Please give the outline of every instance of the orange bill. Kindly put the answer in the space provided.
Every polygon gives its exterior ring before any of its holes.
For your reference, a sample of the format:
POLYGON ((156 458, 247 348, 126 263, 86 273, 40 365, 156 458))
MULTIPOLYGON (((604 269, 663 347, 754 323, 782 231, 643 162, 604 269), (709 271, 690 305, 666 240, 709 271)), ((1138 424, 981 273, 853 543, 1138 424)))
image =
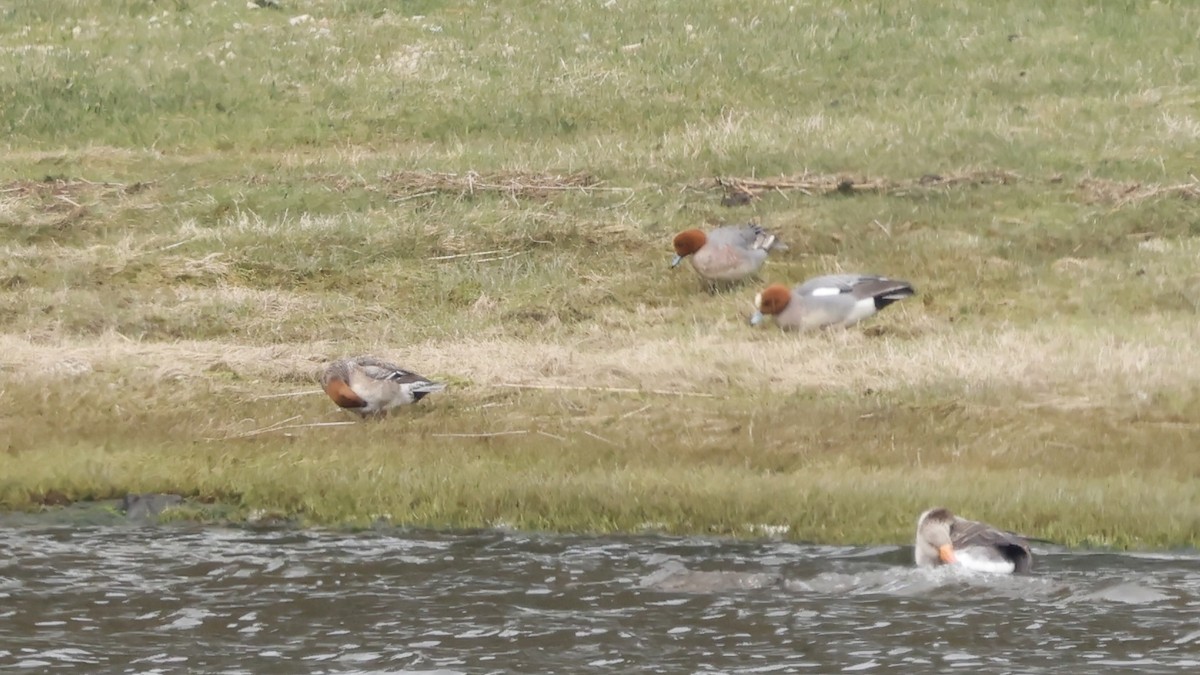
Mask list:
POLYGON ((952 545, 948 543, 938 547, 940 561, 947 564, 952 564, 956 562, 956 556, 952 545))

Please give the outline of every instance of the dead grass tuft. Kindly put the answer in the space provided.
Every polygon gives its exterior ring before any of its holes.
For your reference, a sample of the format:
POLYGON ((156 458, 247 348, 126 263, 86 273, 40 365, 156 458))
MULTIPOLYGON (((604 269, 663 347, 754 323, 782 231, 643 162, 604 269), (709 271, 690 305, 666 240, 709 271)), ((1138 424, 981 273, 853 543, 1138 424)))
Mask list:
POLYGON ((147 207, 149 190, 154 182, 136 182, 129 184, 47 176, 42 180, 15 180, 0 184, 0 222, 7 221, 21 226, 29 233, 35 233, 39 239, 55 238, 113 207, 118 207, 135 200, 140 206, 147 207))
POLYGON ((383 176, 380 181, 390 193, 398 197, 409 198, 416 196, 443 194, 471 197, 478 193, 497 193, 514 198, 543 198, 552 192, 571 191, 586 193, 599 190, 612 190, 618 188, 605 188, 595 176, 585 172, 565 174, 548 174, 512 171, 485 173, 470 171, 463 173, 447 173, 416 171, 401 171, 383 176))
MULTIPOLYGON (((303 180, 340 192, 355 190, 387 193, 395 201, 405 201, 416 198, 443 195, 466 197, 487 193, 499 194, 513 198, 542 199, 553 193, 571 191, 586 194, 599 191, 626 191, 626 188, 607 187, 591 173, 583 172, 560 174, 514 171, 481 172, 469 171, 461 173, 422 171, 401 171, 382 174, 376 181, 361 176, 330 173, 306 175, 303 180)), ((250 186, 260 187, 278 183, 279 179, 273 175, 255 174, 248 177, 230 179, 250 186)))
POLYGON ((157 263, 161 272, 167 278, 183 282, 208 281, 222 281, 229 275, 231 267, 223 252, 213 252, 198 258, 194 258, 183 256, 165 256, 157 263))
MULTIPOLYGON (((902 196, 935 189, 999 185, 1004 186, 1025 183, 1040 183, 1048 186, 1064 183, 1063 177, 1057 174, 1044 179, 1032 179, 1012 171, 993 169, 944 174, 926 174, 916 179, 898 179, 837 174, 804 173, 770 179, 729 177, 720 177, 701 183, 702 189, 723 191, 723 204, 730 206, 745 205, 770 193, 798 192, 808 196, 868 193, 902 196)), ((1170 185, 1148 184, 1137 181, 1115 181, 1088 177, 1077 181, 1076 188, 1085 203, 1105 203, 1120 207, 1149 199, 1176 198, 1191 200, 1200 198, 1200 179, 1170 185)))
POLYGON ((842 194, 871 193, 902 195, 918 190, 952 187, 1014 184, 1026 180, 1015 172, 993 169, 942 175, 936 174, 927 174, 915 179, 902 180, 846 174, 820 174, 808 172, 770 179, 727 177, 719 177, 703 184, 703 189, 716 189, 725 192, 725 201, 732 206, 745 203, 761 197, 764 193, 796 191, 809 196, 820 196, 838 193, 842 194))
POLYGON ((151 181, 138 181, 131 184, 112 182, 98 182, 82 179, 76 179, 48 176, 40 181, 23 179, 9 181, 0 185, 0 199, 14 199, 40 203, 43 208, 64 211, 81 208, 91 203, 119 198, 126 195, 135 195, 152 187, 155 183, 151 181))
POLYGON ((1147 184, 1139 181, 1117 181, 1089 177, 1078 182, 1077 188, 1084 203, 1095 203, 1110 204, 1117 208, 1133 203, 1151 199, 1174 198, 1189 200, 1200 199, 1200 180, 1193 178, 1189 181, 1172 185, 1147 184))

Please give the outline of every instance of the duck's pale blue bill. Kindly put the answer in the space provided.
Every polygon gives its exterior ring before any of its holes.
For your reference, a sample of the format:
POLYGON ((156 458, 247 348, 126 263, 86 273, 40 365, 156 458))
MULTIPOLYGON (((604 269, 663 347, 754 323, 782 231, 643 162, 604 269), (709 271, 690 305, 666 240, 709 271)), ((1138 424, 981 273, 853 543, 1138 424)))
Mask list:
POLYGON ((757 326, 762 323, 764 319, 764 314, 760 311, 755 311, 750 319, 750 326, 757 326))
POLYGON ((677 266, 683 261, 683 256, 679 255, 675 255, 670 265, 671 269, 677 266))

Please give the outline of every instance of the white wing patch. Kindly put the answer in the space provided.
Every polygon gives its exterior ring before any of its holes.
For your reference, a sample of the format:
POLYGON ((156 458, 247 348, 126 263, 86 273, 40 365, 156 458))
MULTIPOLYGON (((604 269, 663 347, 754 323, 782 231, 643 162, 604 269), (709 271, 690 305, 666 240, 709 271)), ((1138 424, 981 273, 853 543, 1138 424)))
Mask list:
POLYGON ((753 245, 752 248, 769 251, 774 243, 776 238, 775 236, 765 232, 759 232, 753 245))
POLYGON ((809 294, 814 297, 831 296, 842 294, 842 289, 838 287, 819 287, 814 289, 809 294))

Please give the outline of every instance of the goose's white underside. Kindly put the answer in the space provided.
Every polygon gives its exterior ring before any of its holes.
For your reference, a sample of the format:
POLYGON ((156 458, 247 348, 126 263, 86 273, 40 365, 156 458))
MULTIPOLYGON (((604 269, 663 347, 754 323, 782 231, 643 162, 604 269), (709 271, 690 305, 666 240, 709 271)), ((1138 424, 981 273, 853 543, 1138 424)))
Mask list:
POLYGON ((956 566, 973 571, 1001 574, 1010 574, 1014 572, 1015 566, 1013 562, 999 557, 997 553, 990 549, 964 548, 955 550, 956 566))

